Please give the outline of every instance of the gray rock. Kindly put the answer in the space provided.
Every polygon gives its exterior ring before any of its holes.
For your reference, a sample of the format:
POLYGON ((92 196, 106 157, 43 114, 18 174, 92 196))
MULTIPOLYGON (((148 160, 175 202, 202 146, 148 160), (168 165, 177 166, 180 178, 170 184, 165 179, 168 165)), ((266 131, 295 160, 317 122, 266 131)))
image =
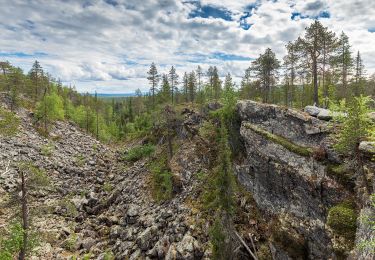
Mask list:
POLYGON ((95 244, 95 240, 92 238, 91 237, 84 239, 82 242, 82 246, 85 250, 89 251, 94 245, 95 244))
POLYGON ((319 114, 320 110, 320 108, 315 106, 306 106, 304 109, 304 111, 310 115, 315 117, 319 114))
POLYGON ((137 244, 140 249, 144 251, 149 249, 151 245, 151 240, 153 236, 154 231, 158 228, 155 227, 149 227, 141 233, 138 237, 137 240, 137 244))
POLYGON ((363 141, 359 144, 359 150, 365 153, 372 154, 374 154, 375 152, 375 142, 363 141))

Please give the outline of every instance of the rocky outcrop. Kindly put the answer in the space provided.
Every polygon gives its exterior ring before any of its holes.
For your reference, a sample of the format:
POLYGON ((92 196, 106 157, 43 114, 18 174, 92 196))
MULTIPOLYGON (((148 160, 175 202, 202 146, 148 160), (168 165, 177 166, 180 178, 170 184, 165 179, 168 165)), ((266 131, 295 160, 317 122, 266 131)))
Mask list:
MULTIPOLYGON (((329 129, 327 123, 306 113, 300 112, 274 105, 262 104, 251 101, 240 101, 237 105, 237 110, 242 122, 240 132, 246 147, 245 159, 236 165, 236 173, 240 182, 252 193, 257 204, 267 218, 272 219, 276 218, 277 228, 271 231, 271 240, 275 249, 276 259, 283 259, 287 255, 292 258, 326 259, 335 256, 332 233, 326 225, 328 210, 333 206, 354 196, 353 191, 346 186, 343 182, 329 174, 331 165, 342 162, 340 156, 332 149, 329 138, 329 129), (279 235, 283 229, 288 230, 289 236, 279 235), (294 246, 298 253, 291 250, 294 246)), ((306 110, 311 114, 318 114, 322 111, 315 111, 315 106, 306 110)))

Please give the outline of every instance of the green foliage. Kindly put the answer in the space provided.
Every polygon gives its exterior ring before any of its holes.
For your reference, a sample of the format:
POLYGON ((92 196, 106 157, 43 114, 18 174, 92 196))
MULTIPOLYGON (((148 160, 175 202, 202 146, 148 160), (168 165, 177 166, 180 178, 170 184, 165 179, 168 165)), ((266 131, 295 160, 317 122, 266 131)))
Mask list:
POLYGON ((54 150, 54 145, 52 143, 48 143, 48 144, 42 146, 41 149, 41 154, 44 156, 49 156, 47 157, 51 156, 54 150))
POLYGON ((288 150, 299 155, 304 156, 311 156, 313 152, 313 148, 301 146, 293 143, 284 137, 278 136, 269 132, 249 123, 247 123, 243 125, 245 126, 245 127, 252 130, 258 134, 280 145, 281 145, 288 150))
POLYGON ((112 191, 113 189, 113 185, 112 187, 111 183, 107 182, 105 182, 103 186, 103 190, 108 193, 112 191))
POLYGON ((129 150, 124 156, 124 160, 131 162, 134 162, 146 157, 147 157, 153 154, 155 150, 155 146, 150 144, 145 144, 147 145, 137 146, 129 150))
POLYGON ((234 176, 232 170, 230 155, 230 150, 228 146, 227 138, 228 138, 226 129, 222 120, 222 125, 220 129, 219 149, 218 160, 218 166, 214 170, 214 174, 213 178, 214 186, 212 191, 214 199, 212 202, 210 202, 215 209, 223 211, 229 214, 232 214, 234 210, 234 195, 235 185, 234 176))
POLYGON ((224 228, 220 219, 218 217, 214 222, 210 229, 209 236, 210 234, 210 239, 212 246, 212 258, 216 260, 225 260, 226 258, 226 253, 224 249, 226 248, 226 244, 225 239, 226 241, 226 236, 224 232, 223 233, 224 228))
POLYGON ((75 162, 77 166, 81 167, 86 163, 86 159, 82 154, 79 154, 75 155, 75 162))
POLYGON ((340 117, 336 119, 342 123, 341 128, 339 132, 336 137, 337 141, 335 148, 340 152, 347 153, 356 151, 360 141, 365 140, 369 137, 375 126, 374 124, 368 116, 369 109, 368 107, 371 100, 369 97, 360 96, 352 99, 347 105, 342 112, 344 112, 348 115, 345 117, 340 117))
POLYGON ((170 199, 172 197, 173 183, 172 179, 172 175, 168 166, 166 155, 161 155, 159 159, 152 162, 149 166, 152 176, 152 182, 153 190, 155 197, 157 201, 162 201, 170 199))
MULTIPOLYGON (((0 231, 0 260, 11 260, 15 259, 15 257, 19 252, 23 246, 23 239, 24 231, 22 225, 19 221, 15 221, 10 224, 8 232, 2 233, 0 231)), ((29 230, 29 235, 28 246, 25 252, 29 252, 38 245, 37 235, 34 231, 32 234, 29 230)))
POLYGON ((60 96, 53 92, 53 93, 44 96, 41 102, 38 103, 36 110, 36 117, 41 120, 45 123, 45 127, 56 120, 60 120, 64 119, 64 109, 63 102, 60 96))
POLYGON ((22 247, 23 243, 23 236, 24 232, 21 224, 16 222, 16 223, 11 224, 10 229, 8 233, 1 236, 0 241, 0 259, 5 260, 13 260, 16 253, 18 253, 22 247))
MULTIPOLYGON (((365 215, 361 217, 361 221, 364 225, 368 225, 372 231, 373 233, 375 230, 375 193, 370 196, 370 204, 371 206, 369 215, 365 215)), ((365 239, 359 242, 358 247, 359 250, 368 252, 375 253, 375 237, 371 237, 366 240, 367 239, 365 239)))
POLYGON ((105 252, 103 260, 114 260, 115 258, 115 257, 113 253, 110 251, 109 250, 105 251, 105 252))
POLYGON ((63 247, 68 250, 72 252, 76 249, 75 248, 78 238, 78 235, 76 233, 72 233, 69 237, 69 238, 64 241, 63 247))
POLYGON ((18 133, 18 129, 20 122, 19 118, 13 113, 6 110, 0 107, 0 136, 13 136, 18 133))
POLYGON ((356 229, 357 214, 351 202, 343 202, 329 209, 327 220, 327 223, 337 235, 341 236, 349 240, 354 241, 356 229))

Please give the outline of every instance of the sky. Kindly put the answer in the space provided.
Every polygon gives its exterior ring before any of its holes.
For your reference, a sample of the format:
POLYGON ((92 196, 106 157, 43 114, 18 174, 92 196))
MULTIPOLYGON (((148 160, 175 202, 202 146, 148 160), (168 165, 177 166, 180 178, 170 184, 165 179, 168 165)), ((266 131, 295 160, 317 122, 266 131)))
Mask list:
POLYGON ((44 69, 67 84, 75 85, 79 92, 120 93, 132 93, 138 88, 146 92, 149 88, 146 78, 150 62, 156 62, 159 73, 166 73, 173 64, 181 76, 184 71, 190 71, 201 65, 204 70, 213 65, 218 66, 221 77, 230 72, 237 83, 253 59, 270 47, 281 61, 286 52, 285 44, 296 39, 314 19, 318 19, 338 35, 343 31, 349 36, 353 52, 360 51, 368 74, 375 73, 375 0, 275 0, 271 1, 259 0, 252 1, 236 0, 64 0, 0 0, 0 60, 7 60, 27 72, 35 60, 39 61, 44 69))

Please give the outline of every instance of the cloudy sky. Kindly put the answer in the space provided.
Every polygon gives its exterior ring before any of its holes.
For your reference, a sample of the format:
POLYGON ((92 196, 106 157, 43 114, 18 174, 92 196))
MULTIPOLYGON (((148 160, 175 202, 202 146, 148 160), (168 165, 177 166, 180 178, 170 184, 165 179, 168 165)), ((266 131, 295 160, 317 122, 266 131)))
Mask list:
POLYGON ((287 41, 296 39, 313 20, 317 19, 337 33, 344 31, 349 36, 353 51, 359 50, 362 54, 368 73, 375 73, 375 0, 276 0, 272 1, 258 0, 254 1, 234 0, 91 0, 0 0, 0 60, 8 60, 28 72, 35 58, 40 61, 44 69, 67 84, 74 83, 79 91, 107 93, 132 93, 138 88, 147 92, 148 86, 145 78, 148 67, 153 60, 157 63, 159 72, 166 72, 171 65, 175 65, 179 73, 194 69, 199 63, 205 70, 211 65, 217 65, 222 76, 229 72, 238 80, 250 62, 268 47, 272 47, 280 60, 285 53, 285 45, 287 41))

